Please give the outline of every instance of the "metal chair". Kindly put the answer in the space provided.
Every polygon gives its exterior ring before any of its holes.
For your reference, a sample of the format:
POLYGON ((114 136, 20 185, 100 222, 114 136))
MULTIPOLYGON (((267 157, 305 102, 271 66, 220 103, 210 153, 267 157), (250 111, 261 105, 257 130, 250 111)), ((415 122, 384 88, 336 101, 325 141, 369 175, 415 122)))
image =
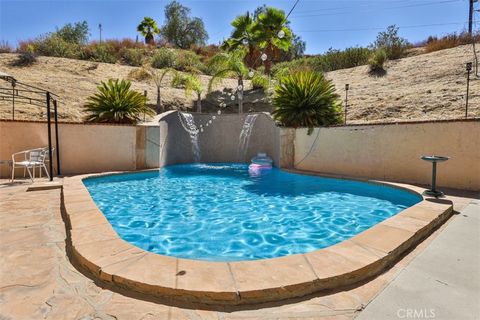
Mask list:
POLYGON ((42 177, 42 168, 44 171, 48 178, 50 178, 50 174, 47 169, 45 162, 48 157, 48 148, 44 147, 45 148, 38 148, 34 149, 26 150, 12 154, 12 176, 11 181, 14 182, 15 170, 17 168, 24 168, 24 178, 27 171, 32 183, 35 178, 35 172, 38 167, 40 170, 40 177, 42 177), (20 156, 23 155, 23 159, 19 159, 20 156))

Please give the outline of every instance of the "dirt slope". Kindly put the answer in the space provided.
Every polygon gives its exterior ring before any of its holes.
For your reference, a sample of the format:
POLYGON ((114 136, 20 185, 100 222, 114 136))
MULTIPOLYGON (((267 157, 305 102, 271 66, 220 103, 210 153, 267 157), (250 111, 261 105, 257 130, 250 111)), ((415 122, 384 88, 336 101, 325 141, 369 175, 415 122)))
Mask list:
MULTIPOLYGON (((368 67, 364 66, 348 69, 338 70, 327 74, 328 78, 332 79, 339 93, 344 97, 344 89, 345 83, 350 83, 348 119, 357 122, 408 120, 435 119, 447 119, 464 117, 465 109, 466 81, 465 63, 473 60, 473 53, 471 45, 458 47, 387 62, 387 73, 381 77, 368 76, 368 67)), ((469 107, 469 116, 480 116, 480 79, 472 75, 470 84, 469 107)))
MULTIPOLYGON (((384 76, 376 77, 368 74, 368 67, 364 66, 327 73, 327 77, 333 80, 339 94, 344 98, 344 84, 350 83, 348 122, 361 122, 459 118, 464 116, 466 81, 465 62, 473 60, 471 46, 462 46, 428 54, 418 55, 387 63, 387 72, 384 76)), ((20 81, 44 88, 60 95, 60 118, 71 121, 81 121, 83 116, 81 108, 87 97, 93 93, 100 81, 112 78, 127 78, 132 67, 59 58, 40 57, 38 63, 30 67, 11 67, 11 62, 16 58, 16 54, 0 54, 0 71, 10 74, 20 81)), ((191 108, 193 104, 192 97, 186 97, 183 90, 167 87, 162 88, 162 100, 168 108, 191 108)), ((270 111, 271 107, 259 91, 251 91, 246 94, 245 111, 270 111)), ((226 112, 235 112, 236 107, 226 94, 214 93, 205 98, 203 104, 206 111, 215 111, 223 100, 227 103, 226 112)), ((480 80, 472 76, 469 115, 480 116, 480 80)), ((17 119, 42 119, 46 113, 41 108, 24 105, 17 105, 15 115, 17 119)), ((133 81, 133 88, 142 92, 146 89, 150 104, 155 104, 156 91, 153 81, 133 81)), ((0 118, 11 119, 11 103, 0 100, 0 118)), ((236 80, 225 80, 217 88, 235 88, 236 80)), ((210 77, 202 76, 205 89, 210 77)), ((7 83, 0 83, 4 88, 7 83)))

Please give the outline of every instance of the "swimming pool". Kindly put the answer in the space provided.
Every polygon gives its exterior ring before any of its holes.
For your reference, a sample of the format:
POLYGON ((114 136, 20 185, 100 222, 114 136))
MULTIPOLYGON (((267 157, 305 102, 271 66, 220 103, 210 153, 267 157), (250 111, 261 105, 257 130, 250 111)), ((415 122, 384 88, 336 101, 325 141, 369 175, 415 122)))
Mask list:
POLYGON ((403 190, 381 185, 349 180, 327 178, 290 173, 274 168, 259 175, 250 175, 246 164, 183 164, 170 166, 154 171, 88 178, 83 181, 95 202, 121 238, 145 250, 160 254, 190 259, 216 261, 233 261, 263 259, 308 252, 327 247, 352 237, 376 224, 421 201, 420 196, 403 190))

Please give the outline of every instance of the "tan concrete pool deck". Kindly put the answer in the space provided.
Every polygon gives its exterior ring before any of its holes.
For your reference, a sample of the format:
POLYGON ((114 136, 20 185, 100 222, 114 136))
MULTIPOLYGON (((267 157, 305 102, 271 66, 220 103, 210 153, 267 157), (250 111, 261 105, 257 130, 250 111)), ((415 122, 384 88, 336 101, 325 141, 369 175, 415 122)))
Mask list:
MULTIPOLYGON (((78 271, 71 263, 66 254, 68 243, 65 227, 60 210, 60 189, 25 192, 27 186, 19 185, 0 188, 2 203, 0 210, 0 242, 1 260, 0 315, 8 319, 78 319, 84 317, 107 319, 262 319, 270 318, 293 319, 350 319, 368 304, 433 237, 428 238, 386 272, 373 279, 354 286, 335 291, 310 295, 301 299, 291 299, 277 303, 269 303, 252 306, 220 307, 203 310, 193 304, 149 298, 140 294, 126 292, 120 288, 109 288, 107 284, 100 282, 95 282, 78 271)), ((196 276, 197 285, 216 286, 218 278, 210 272, 196 276)), ((469 202, 469 198, 447 197, 454 202, 455 209, 459 210, 469 202)), ((189 271, 196 270, 198 266, 194 264, 181 266, 181 270, 189 271)), ((405 216, 405 230, 415 227, 405 216)), ((95 224, 86 223, 83 228, 95 231, 95 224)), ((144 276, 157 276, 153 271, 144 276)), ((101 246, 97 246, 96 251, 103 251, 101 246)), ((270 275, 278 271, 269 269, 270 275)), ((144 254, 142 259, 150 259, 144 254)), ((94 232, 89 236, 96 237, 94 232)))

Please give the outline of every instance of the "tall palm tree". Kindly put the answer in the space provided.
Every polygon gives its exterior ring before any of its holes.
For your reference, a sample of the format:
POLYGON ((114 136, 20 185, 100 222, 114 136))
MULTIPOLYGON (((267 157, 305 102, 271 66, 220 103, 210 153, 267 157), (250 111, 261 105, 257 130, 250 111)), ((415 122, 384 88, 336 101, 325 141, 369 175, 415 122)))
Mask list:
POLYGON ((153 18, 149 17, 144 17, 144 18, 141 23, 137 26, 137 31, 145 37, 145 43, 148 44, 154 44, 154 35, 160 33, 160 31, 155 20, 153 18))
POLYGON ((234 28, 229 39, 224 42, 221 47, 223 50, 232 51, 242 49, 246 46, 248 46, 248 51, 245 57, 246 64, 250 67, 255 67, 255 57, 254 57, 256 46, 255 40, 253 39, 252 28, 254 26, 255 22, 251 15, 248 12, 244 15, 237 16, 231 23, 231 26, 234 28))
POLYGON ((237 93, 239 108, 239 113, 243 113, 243 99, 244 85, 243 80, 248 74, 248 69, 244 62, 244 58, 245 54, 243 50, 237 50, 232 52, 224 53, 220 53, 212 57, 209 63, 209 67, 215 70, 214 74, 210 80, 208 86, 208 92, 211 92, 212 87, 215 83, 223 78, 232 77, 236 77, 238 82, 237 93))
POLYGON ((287 20, 284 11, 271 7, 267 7, 264 11, 260 13, 251 29, 253 39, 264 52, 266 55, 266 59, 264 60, 265 70, 265 74, 270 74, 273 55, 274 55, 275 49, 279 49, 287 52, 292 42, 292 32, 286 24, 287 20))

